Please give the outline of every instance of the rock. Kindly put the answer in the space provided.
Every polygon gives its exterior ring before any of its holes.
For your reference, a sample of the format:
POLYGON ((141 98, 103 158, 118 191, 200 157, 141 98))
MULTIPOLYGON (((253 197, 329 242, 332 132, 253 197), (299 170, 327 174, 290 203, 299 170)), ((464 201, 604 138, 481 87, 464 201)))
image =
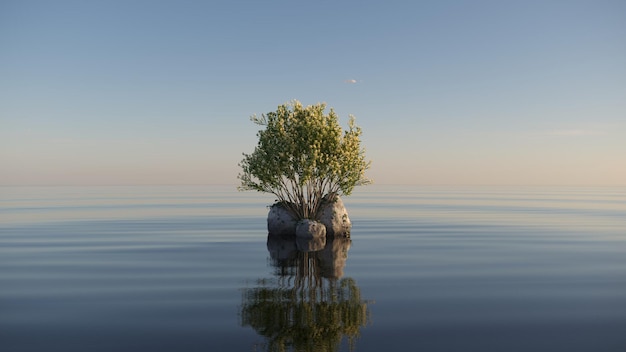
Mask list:
POLYGON ((333 236, 349 236, 351 227, 351 223, 346 209, 340 197, 335 195, 334 197, 327 196, 325 200, 322 204, 319 213, 319 221, 325 225, 327 234, 333 236))
POLYGON ((312 220, 307 219, 303 219, 297 223, 296 232, 296 238, 311 239, 318 238, 326 236, 326 227, 322 223, 312 220))
MULTIPOLYGON (((327 195, 324 200, 318 212, 318 221, 324 225, 326 234, 332 236, 344 236, 349 237, 351 227, 351 223, 346 209, 340 197, 335 195, 331 197, 327 195)), ((296 234, 298 220, 280 203, 276 203, 270 207, 267 220, 268 228, 268 232, 273 235, 284 236, 292 236, 296 234)))
POLYGON ((293 236, 296 232, 297 221, 288 210, 279 203, 276 203, 270 207, 267 220, 268 230, 269 234, 281 236, 288 235, 293 236))

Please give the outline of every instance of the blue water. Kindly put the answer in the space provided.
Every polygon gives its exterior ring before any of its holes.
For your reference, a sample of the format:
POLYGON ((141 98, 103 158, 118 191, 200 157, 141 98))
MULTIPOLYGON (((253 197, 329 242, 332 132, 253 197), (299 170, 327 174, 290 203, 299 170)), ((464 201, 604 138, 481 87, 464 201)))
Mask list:
POLYGON ((353 224, 351 239, 327 239, 327 243, 298 243, 289 239, 267 238, 265 218, 273 197, 255 193, 239 193, 229 186, 143 187, 0 187, 0 351, 263 351, 284 348, 301 351, 626 351, 626 188, 453 187, 373 186, 358 189, 344 200, 353 224))

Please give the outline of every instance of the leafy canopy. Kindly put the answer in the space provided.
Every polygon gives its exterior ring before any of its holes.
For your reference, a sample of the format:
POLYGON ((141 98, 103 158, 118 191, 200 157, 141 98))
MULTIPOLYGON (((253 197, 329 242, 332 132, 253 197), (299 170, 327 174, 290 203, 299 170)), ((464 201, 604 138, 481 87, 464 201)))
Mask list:
POLYGON ((326 198, 338 195, 350 195, 355 186, 371 183, 363 174, 370 166, 370 162, 365 160, 365 153, 360 143, 361 129, 356 126, 354 117, 350 116, 347 130, 343 131, 338 121, 338 117, 332 108, 329 113, 325 113, 326 105, 322 103, 303 107, 301 103, 295 100, 288 104, 280 105, 276 111, 250 118, 253 122, 266 128, 257 132, 258 144, 252 154, 243 154, 244 158, 239 164, 243 171, 237 176, 241 182, 239 190, 254 190, 273 194, 277 196, 279 201, 298 218, 315 219, 321 204, 326 198))

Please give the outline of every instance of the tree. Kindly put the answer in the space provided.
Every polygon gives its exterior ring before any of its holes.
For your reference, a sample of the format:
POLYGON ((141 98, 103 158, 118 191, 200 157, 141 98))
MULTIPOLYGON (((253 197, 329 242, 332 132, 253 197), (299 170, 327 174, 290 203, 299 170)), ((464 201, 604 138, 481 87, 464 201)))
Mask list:
POLYGON ((343 131, 338 121, 338 117, 332 108, 325 114, 326 104, 321 103, 305 107, 299 102, 295 100, 288 104, 280 105, 276 111, 250 118, 253 122, 266 128, 257 132, 258 144, 252 154, 243 154, 244 158, 239 165, 243 170, 238 176, 241 182, 239 190, 253 190, 274 194, 280 203, 299 219, 315 219, 323 201, 333 200, 336 195, 350 195, 355 186, 371 183, 363 174, 370 166, 370 162, 365 160, 365 152, 360 143, 361 129, 356 126, 354 117, 350 116, 347 130, 343 131))

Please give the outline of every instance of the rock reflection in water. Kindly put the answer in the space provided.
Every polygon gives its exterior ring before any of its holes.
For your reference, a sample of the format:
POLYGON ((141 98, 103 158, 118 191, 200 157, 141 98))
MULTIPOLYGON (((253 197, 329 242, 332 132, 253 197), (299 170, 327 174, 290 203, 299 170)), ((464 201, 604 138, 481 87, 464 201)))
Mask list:
POLYGON ((243 289, 241 312, 241 326, 250 326, 267 339, 266 351, 339 351, 342 339, 346 339, 352 351, 361 328, 370 322, 368 306, 370 302, 361 299, 360 290, 352 278, 343 278, 343 272, 351 242, 349 238, 321 238, 308 241, 300 239, 269 236, 267 244, 270 255, 270 263, 275 270, 275 277, 268 279, 259 279, 256 287, 243 289))

